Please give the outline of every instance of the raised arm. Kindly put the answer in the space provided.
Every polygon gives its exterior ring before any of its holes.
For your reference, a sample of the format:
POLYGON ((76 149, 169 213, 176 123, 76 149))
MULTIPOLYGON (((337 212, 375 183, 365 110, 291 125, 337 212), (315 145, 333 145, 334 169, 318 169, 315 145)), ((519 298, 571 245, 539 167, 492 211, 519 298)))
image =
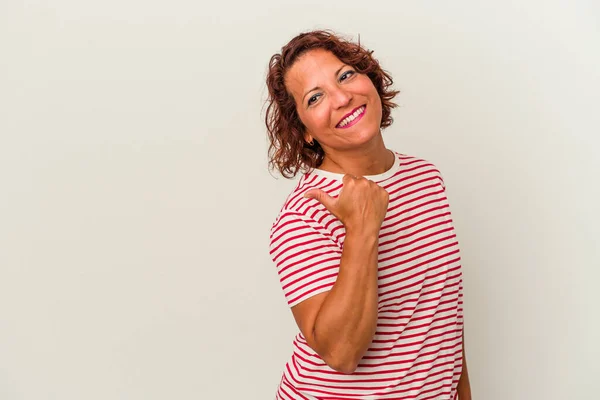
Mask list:
POLYGON ((316 295, 292 307, 292 312, 301 331, 306 338, 309 345, 332 369, 348 374, 354 372, 359 362, 370 345, 376 330, 378 303, 377 268, 379 231, 387 210, 389 196, 385 190, 373 182, 363 178, 356 178, 346 175, 344 179, 344 186, 338 198, 334 199, 321 190, 311 190, 304 196, 314 198, 319 201, 345 225, 346 233, 338 276, 335 283, 330 291, 316 295))

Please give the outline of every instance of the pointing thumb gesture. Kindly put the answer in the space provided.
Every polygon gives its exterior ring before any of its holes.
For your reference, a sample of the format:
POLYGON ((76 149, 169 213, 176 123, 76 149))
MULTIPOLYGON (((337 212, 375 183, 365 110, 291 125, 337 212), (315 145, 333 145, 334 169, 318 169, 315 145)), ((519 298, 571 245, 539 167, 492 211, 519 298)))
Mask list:
POLYGON ((386 190, 375 183, 363 177, 357 177, 347 174, 343 178, 343 187, 336 199, 321 189, 311 189, 304 193, 304 197, 314 199, 320 202, 326 209, 343 223, 347 230, 379 231, 387 210, 389 196, 386 190))
POLYGON ((327 194, 326 192, 320 189, 312 189, 305 192, 304 197, 306 198, 310 198, 314 199, 318 201, 326 207, 332 214, 337 215, 334 211, 335 207, 336 199, 327 194))

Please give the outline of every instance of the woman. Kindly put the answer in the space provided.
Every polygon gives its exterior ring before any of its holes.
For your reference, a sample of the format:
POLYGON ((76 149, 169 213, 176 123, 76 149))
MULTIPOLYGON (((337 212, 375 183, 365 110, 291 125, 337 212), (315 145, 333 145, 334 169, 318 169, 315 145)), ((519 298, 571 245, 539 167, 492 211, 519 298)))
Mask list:
POLYGON ((271 58, 267 79, 269 94, 266 123, 270 141, 270 164, 289 179, 303 169, 303 175, 285 202, 271 229, 270 254, 277 267, 283 291, 300 331, 293 341, 294 351, 284 370, 276 395, 278 399, 450 399, 470 400, 471 396, 463 344, 462 276, 459 251, 441 174, 433 164, 422 159, 387 150, 380 131, 391 124, 392 99, 399 92, 391 90, 392 79, 367 50, 328 31, 314 31, 298 35, 271 58))

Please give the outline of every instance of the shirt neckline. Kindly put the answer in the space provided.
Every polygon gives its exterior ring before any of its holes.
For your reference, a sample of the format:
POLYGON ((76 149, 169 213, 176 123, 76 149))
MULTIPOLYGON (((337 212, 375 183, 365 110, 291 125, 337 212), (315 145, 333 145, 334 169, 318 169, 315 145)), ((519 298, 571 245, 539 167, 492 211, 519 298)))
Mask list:
MULTIPOLYGON (((391 150, 395 157, 394 163, 391 168, 384 172, 380 174, 363 176, 365 178, 375 182, 380 182, 389 178, 396 174, 400 169, 401 166, 399 154, 392 150, 391 150)), ((326 177, 337 180, 342 181, 345 174, 341 173, 336 173, 315 168, 308 174, 314 174, 320 176, 326 177)))

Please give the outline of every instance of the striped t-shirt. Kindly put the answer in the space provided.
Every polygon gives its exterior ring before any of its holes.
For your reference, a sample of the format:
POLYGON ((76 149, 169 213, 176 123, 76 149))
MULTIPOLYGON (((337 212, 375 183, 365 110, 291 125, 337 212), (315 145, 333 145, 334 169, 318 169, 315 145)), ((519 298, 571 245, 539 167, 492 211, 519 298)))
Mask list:
MULTIPOLYGON (((378 316, 375 337, 352 375, 332 370, 308 344, 301 332, 293 340, 293 354, 285 366, 276 395, 276 399, 417 399, 454 400, 462 368, 462 338, 463 316, 461 260, 442 175, 435 165, 423 159, 395 152, 396 160, 392 168, 382 174, 365 177, 377 183, 389 193, 389 206, 379 234, 378 261, 378 316)), ((344 243, 345 231, 343 224, 316 200, 302 197, 308 189, 318 188, 337 198, 342 187, 343 175, 316 169, 302 176, 277 216, 270 233, 270 254, 276 266, 283 291, 290 308, 311 297, 330 290, 336 281, 344 243)))

